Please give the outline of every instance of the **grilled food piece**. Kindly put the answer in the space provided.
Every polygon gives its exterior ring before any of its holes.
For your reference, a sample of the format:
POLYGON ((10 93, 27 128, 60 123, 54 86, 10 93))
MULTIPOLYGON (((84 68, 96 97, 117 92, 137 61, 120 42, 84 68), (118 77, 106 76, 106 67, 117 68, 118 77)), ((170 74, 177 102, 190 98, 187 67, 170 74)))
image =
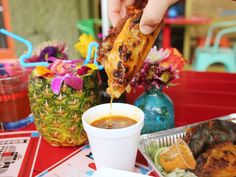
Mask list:
POLYGON ((236 147, 233 143, 225 142, 227 143, 222 143, 214 146, 201 155, 197 160, 197 167, 194 173, 199 177, 235 177, 236 175, 236 147))
POLYGON ((104 40, 101 46, 98 51, 98 61, 104 65, 108 78, 108 86, 107 91, 111 96, 113 98, 119 98, 120 96, 125 90, 127 86, 132 79, 135 74, 139 71, 155 40, 163 25, 163 20, 159 25, 153 33, 149 35, 144 35, 140 32, 139 27, 139 23, 142 15, 142 11, 132 6, 127 9, 127 16, 114 28, 110 31, 108 35, 104 40))
POLYGON ((205 152, 208 148, 213 146, 216 144, 225 142, 229 142, 236 143, 236 124, 229 120, 212 120, 205 123, 198 125, 187 130, 187 134, 185 140, 188 143, 191 150, 195 158, 197 158, 201 153, 205 152))

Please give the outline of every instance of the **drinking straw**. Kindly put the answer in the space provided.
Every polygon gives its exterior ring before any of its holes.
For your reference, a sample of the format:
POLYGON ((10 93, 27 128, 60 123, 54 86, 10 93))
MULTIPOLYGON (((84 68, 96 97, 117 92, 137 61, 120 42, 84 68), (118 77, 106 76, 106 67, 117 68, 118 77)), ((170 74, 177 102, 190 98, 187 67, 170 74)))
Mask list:
POLYGON ((99 45, 97 42, 92 42, 89 44, 88 51, 86 58, 84 62, 84 65, 88 64, 90 60, 90 57, 92 52, 93 46, 95 48, 94 59, 94 63, 98 68, 100 70, 104 69, 103 68, 103 66, 98 64, 97 60, 96 62, 97 56, 97 52, 99 45))
POLYGON ((20 56, 20 63, 23 67, 27 67, 42 66, 47 66, 45 67, 49 66, 49 63, 47 62, 38 62, 30 63, 26 63, 25 60, 26 59, 30 58, 32 55, 33 48, 31 42, 30 42, 27 40, 17 35, 6 30, 2 28, 0 28, 0 33, 4 34, 11 37, 20 42, 26 45, 28 49, 27 53, 20 56))
POLYGON ((108 1, 106 0, 101 0, 101 6, 102 22, 102 33, 104 37, 107 35, 110 28, 110 26, 108 14, 108 1))

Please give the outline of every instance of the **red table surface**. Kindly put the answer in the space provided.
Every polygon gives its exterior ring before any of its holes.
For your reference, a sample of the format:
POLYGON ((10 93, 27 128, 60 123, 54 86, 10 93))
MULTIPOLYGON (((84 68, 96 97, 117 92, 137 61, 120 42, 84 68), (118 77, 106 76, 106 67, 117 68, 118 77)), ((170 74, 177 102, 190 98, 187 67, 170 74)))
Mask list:
MULTIPOLYGON (((225 115, 236 112, 236 74, 222 73, 199 72, 183 71, 178 81, 179 85, 164 90, 172 100, 174 104, 175 112, 175 122, 176 126, 184 125, 225 115)), ((54 147, 49 145, 43 138, 39 150, 38 155, 35 166, 33 176, 38 174, 65 157, 80 147, 67 148, 65 147, 54 147)), ((143 92, 143 88, 138 88, 135 93, 133 92, 126 95, 126 102, 133 103, 136 98, 143 92)), ((34 130, 35 128, 34 124, 31 124, 26 127, 19 130, 34 130)), ((146 164, 145 159, 138 153, 137 161, 146 164)))
MULTIPOLYGON (((32 176, 35 176, 39 174, 67 156, 82 146, 70 147, 54 147, 47 143, 47 141, 42 138, 36 161, 32 176)), ((147 163, 144 157, 142 156, 140 152, 138 152, 137 157, 137 161, 142 164, 145 165, 147 165, 147 163)), ((23 128, 16 130, 19 131, 36 130, 35 126, 33 123, 23 128)), ((84 163, 82 162, 77 162, 80 163, 84 163)))
MULTIPOLYGON (((185 71, 180 74, 180 79, 177 80, 178 85, 170 88, 165 88, 164 91, 172 100, 174 105, 175 115, 175 125, 178 126, 189 124, 213 118, 217 117, 222 116, 236 112, 236 74, 225 73, 205 72, 201 72, 185 71)), ((133 91, 126 96, 126 101, 132 104, 134 101, 144 90, 143 88, 136 89, 136 93, 133 91)))

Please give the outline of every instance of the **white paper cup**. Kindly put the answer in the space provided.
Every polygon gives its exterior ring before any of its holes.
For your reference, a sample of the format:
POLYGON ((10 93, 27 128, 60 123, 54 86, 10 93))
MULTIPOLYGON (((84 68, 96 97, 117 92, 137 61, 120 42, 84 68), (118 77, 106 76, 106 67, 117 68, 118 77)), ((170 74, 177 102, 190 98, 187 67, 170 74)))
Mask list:
POLYGON ((84 128, 88 136, 89 141, 91 149, 97 169, 104 167, 115 168, 117 169, 133 171, 135 163, 140 135, 144 124, 144 114, 142 110, 135 106, 127 104, 121 103, 112 103, 112 115, 126 116, 133 119, 137 121, 137 123, 128 127, 117 129, 104 129, 95 127, 90 125, 93 122, 103 117, 109 116, 110 112, 110 103, 106 104, 102 104, 91 108, 86 111, 82 116, 82 120, 84 128))

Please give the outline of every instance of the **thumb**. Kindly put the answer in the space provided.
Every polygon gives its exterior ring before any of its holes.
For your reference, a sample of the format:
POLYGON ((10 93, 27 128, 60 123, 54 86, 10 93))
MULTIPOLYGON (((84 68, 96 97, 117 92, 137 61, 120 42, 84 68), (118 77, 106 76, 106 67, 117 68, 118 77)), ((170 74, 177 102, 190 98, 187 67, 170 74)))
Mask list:
POLYGON ((175 1, 171 0, 173 1, 167 0, 149 0, 145 8, 144 9, 143 14, 141 18, 140 25, 139 27, 141 32, 145 35, 148 35, 154 31, 163 18, 169 6, 170 5, 175 1))

